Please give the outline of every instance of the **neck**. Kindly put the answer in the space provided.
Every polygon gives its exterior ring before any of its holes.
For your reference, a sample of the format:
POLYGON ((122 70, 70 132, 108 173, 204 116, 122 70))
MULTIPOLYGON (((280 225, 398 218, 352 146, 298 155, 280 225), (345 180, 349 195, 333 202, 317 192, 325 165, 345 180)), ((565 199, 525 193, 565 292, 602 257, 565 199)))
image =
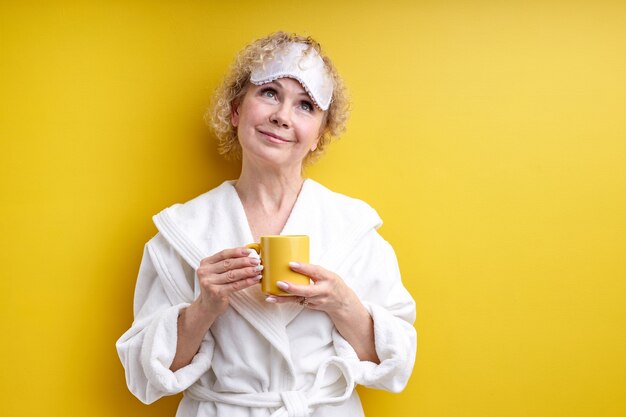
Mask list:
POLYGON ((277 171, 269 169, 256 169, 253 165, 245 163, 245 160, 242 164, 241 174, 235 185, 237 191, 242 202, 245 206, 261 208, 264 212, 272 213, 277 211, 286 206, 291 207, 295 201, 301 189, 304 179, 300 168, 277 171))

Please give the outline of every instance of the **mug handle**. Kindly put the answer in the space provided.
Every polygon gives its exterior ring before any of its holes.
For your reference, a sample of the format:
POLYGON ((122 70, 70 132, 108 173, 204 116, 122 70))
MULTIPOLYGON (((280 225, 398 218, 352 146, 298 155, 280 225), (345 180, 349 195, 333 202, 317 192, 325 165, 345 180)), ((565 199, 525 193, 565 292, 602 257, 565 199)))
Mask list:
POLYGON ((260 244, 256 243, 250 243, 252 244, 247 244, 246 247, 255 250, 260 256, 261 249, 260 244))
POLYGON ((247 248, 255 250, 259 255, 260 257, 261 251, 261 245, 258 243, 253 243, 245 245, 247 248))

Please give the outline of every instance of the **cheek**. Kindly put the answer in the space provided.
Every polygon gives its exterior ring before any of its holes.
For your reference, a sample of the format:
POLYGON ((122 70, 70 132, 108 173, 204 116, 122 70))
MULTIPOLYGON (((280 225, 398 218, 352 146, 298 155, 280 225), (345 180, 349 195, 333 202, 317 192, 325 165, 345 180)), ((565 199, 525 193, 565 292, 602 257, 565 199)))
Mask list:
POLYGON ((316 135, 316 143, 318 142, 325 129, 325 119, 323 118, 319 120, 318 121, 318 122, 315 129, 316 135))
POLYGON ((311 124, 300 129, 299 135, 302 140, 307 143, 316 143, 319 137, 320 129, 317 124, 311 124))

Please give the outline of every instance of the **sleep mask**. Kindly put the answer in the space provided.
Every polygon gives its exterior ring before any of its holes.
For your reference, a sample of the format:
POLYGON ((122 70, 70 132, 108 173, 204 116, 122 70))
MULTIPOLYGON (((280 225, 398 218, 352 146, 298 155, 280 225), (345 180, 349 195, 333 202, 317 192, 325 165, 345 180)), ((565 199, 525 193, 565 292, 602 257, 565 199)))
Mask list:
POLYGON ((269 60, 258 65, 252 70, 250 80, 254 85, 261 85, 283 77, 295 78, 301 84, 318 107, 324 111, 328 109, 332 98, 333 88, 332 80, 319 53, 313 48, 303 43, 289 43, 284 47, 274 52, 274 56, 269 60))

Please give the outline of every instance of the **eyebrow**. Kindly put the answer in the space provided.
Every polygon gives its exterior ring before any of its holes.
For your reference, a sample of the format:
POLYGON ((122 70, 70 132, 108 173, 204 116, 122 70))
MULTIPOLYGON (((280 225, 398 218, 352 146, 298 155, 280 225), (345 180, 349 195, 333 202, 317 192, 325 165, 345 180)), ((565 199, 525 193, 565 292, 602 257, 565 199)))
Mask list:
MULTIPOLYGON (((279 88, 284 89, 284 86, 277 80, 273 80, 268 84, 276 84, 279 88)), ((298 94, 301 95, 305 96, 310 99, 310 97, 309 95, 303 87, 303 91, 298 94)), ((296 80, 294 80, 298 82, 300 81, 296 80)))

